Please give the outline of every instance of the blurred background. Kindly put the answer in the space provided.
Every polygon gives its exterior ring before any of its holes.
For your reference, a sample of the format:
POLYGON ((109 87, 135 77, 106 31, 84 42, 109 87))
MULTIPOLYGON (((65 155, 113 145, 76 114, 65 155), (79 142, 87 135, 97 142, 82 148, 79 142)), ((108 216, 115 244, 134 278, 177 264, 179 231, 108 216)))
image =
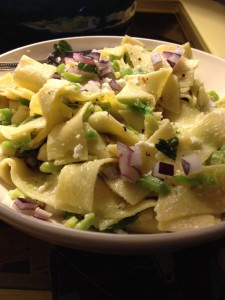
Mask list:
POLYGON ((177 1, 169 0, 107 0, 47 0, 34 0, 30 1, 24 0, 12 0, 8 1, 0 1, 0 9, 1 13, 0 24, 0 35, 1 39, 0 48, 0 54, 24 45, 51 39, 85 35, 122 35, 126 34, 134 36, 173 42, 181 44, 189 41, 192 47, 212 53, 225 58, 225 42, 223 37, 225 30, 225 24, 224 20, 225 10, 224 0, 181 0, 177 1))

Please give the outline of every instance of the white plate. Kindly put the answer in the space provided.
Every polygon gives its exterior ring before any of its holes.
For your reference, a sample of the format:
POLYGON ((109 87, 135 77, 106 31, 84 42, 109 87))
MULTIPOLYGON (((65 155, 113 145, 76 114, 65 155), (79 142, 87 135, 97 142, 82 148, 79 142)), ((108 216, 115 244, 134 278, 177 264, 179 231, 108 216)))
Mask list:
MULTIPOLYGON (((179 249, 196 245, 208 241, 212 241, 225 235, 225 223, 185 232, 173 233, 147 234, 143 234, 121 235, 74 230, 48 222, 38 220, 15 210, 11 209, 0 203, 0 214, 0 218, 7 223, 29 234, 41 239, 57 244, 77 249, 99 252, 125 254, 140 254, 152 252, 161 252, 179 249)), ((213 89, 217 91, 220 96, 225 95, 225 60, 221 59, 209 54, 193 49, 194 57, 200 60, 198 71, 195 76, 204 82, 206 89, 213 89)), ((37 59, 42 59, 48 55, 52 50, 54 44, 60 40, 52 40, 30 45, 10 51, 0 56, 0 61, 18 61, 23 53, 37 59)), ((100 48, 105 46, 112 47, 120 43, 122 37, 92 36, 90 37, 84 37, 68 38, 67 41, 72 45, 73 49, 85 49, 100 48)), ((166 42, 153 40, 141 39, 149 49, 166 42)), ((2 201, 7 191, 0 184, 0 202, 2 201)))

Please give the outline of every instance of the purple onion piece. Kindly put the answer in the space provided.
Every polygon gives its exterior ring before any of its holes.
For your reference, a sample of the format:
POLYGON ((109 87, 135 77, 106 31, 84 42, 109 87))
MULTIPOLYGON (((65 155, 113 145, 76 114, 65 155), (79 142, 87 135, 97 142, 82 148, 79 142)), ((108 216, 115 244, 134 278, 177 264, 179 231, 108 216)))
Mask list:
POLYGON ((47 221, 52 215, 52 213, 50 213, 44 210, 39 207, 38 206, 35 210, 35 212, 33 216, 36 218, 47 221))
POLYGON ((114 78, 112 78, 109 83, 109 86, 113 89, 111 90, 118 91, 118 93, 121 89, 121 87, 114 78))
POLYGON ((18 197, 20 198, 16 198, 14 202, 20 210, 35 210, 38 206, 38 204, 24 198, 18 197))
POLYGON ((121 176, 124 180, 127 180, 131 182, 134 182, 141 177, 141 172, 139 168, 135 166, 131 166, 130 164, 131 160, 131 156, 133 152, 133 149, 122 143, 118 142, 117 145, 118 150, 119 154, 119 168, 121 176))
POLYGON ((164 179, 168 176, 173 176, 174 174, 174 165, 172 164, 167 163, 163 162, 157 162, 154 167, 152 173, 152 175, 159 178, 164 179))
POLYGON ((197 154, 192 153, 194 154, 187 155, 181 158, 181 164, 183 168, 185 175, 189 175, 199 173, 197 172, 201 172, 202 168, 202 163, 200 159, 197 154))

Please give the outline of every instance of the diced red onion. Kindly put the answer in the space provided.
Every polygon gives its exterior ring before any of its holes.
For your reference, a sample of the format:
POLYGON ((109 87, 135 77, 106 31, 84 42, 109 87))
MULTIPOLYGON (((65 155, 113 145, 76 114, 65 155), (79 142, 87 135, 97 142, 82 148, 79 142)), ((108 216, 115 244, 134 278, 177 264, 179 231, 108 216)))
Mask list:
POLYGON ((184 53, 184 49, 180 46, 176 46, 178 47, 173 51, 163 51, 163 53, 162 53, 165 58, 172 68, 174 68, 177 64, 184 53))
POLYGON ((162 65, 163 62, 159 51, 154 51, 156 52, 151 52, 150 55, 152 63, 153 66, 156 71, 158 69, 163 66, 162 65))
POLYGON ((99 70, 105 69, 106 68, 110 66, 111 66, 111 64, 109 60, 107 59, 103 59, 98 62, 98 66, 99 70))
POLYGON ((98 76, 101 78, 107 77, 111 78, 115 78, 112 65, 110 61, 105 59, 106 60, 100 60, 98 66, 98 76))
POLYGON ((106 67, 101 69, 98 69, 98 76, 101 78, 109 77, 112 78, 115 76, 111 74, 113 74, 113 70, 111 66, 110 65, 106 67))
POLYGON ((139 168, 140 170, 142 163, 142 155, 140 147, 136 146, 132 147, 130 147, 133 151, 130 156, 130 158, 129 165, 135 167, 139 168))
POLYGON ((194 174, 201 172, 202 168, 202 163, 198 155, 196 154, 192 154, 182 157, 181 162, 185 175, 189 175, 194 174))
POLYGON ((118 142, 117 145, 118 150, 119 154, 119 168, 121 175, 122 178, 129 181, 134 182, 141 176, 141 172, 139 168, 135 166, 130 165, 131 163, 131 158, 134 152, 134 150, 122 143, 118 142))
POLYGON ((23 198, 19 198, 21 197, 17 198, 16 198, 14 202, 20 210, 35 210, 38 206, 38 204, 23 198))
POLYGON ((167 163, 163 162, 157 162, 154 167, 152 173, 153 176, 163 179, 165 179, 169 176, 173 176, 174 174, 174 165, 172 164, 167 163))
POLYGON ((121 89, 121 87, 114 78, 109 81, 109 85, 112 89, 114 91, 120 91, 121 89))
POLYGON ((99 61, 100 57, 100 52, 92 51, 88 56, 98 61, 99 61))
POLYGON ((36 218, 47 221, 52 215, 52 213, 48 212, 43 209, 39 207, 38 206, 35 210, 35 212, 33 216, 36 218))
POLYGON ((79 62, 86 64, 90 64, 95 65, 95 62, 93 58, 86 56, 85 56, 80 53, 73 53, 73 57, 74 61, 79 62))

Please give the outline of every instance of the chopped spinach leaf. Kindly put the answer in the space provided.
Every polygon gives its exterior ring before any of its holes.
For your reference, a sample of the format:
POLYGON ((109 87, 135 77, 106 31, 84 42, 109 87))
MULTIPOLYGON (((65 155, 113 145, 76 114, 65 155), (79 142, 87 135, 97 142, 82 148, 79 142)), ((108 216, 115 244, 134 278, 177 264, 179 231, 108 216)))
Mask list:
POLYGON ((105 229, 104 232, 113 233, 114 233, 118 230, 122 229, 126 229, 125 228, 128 224, 132 223, 137 220, 138 216, 136 215, 132 215, 134 216, 127 217, 121 220, 117 223, 110 226, 105 229))
POLYGON ((176 159, 177 152, 177 148, 179 144, 179 139, 176 137, 174 137, 168 140, 160 139, 159 139, 158 143, 155 144, 156 149, 163 153, 170 158, 174 160, 176 159))
POLYGON ((59 43, 55 44, 54 45, 54 49, 57 51, 64 52, 68 51, 72 51, 73 50, 71 46, 68 42, 64 40, 60 40, 59 43))

